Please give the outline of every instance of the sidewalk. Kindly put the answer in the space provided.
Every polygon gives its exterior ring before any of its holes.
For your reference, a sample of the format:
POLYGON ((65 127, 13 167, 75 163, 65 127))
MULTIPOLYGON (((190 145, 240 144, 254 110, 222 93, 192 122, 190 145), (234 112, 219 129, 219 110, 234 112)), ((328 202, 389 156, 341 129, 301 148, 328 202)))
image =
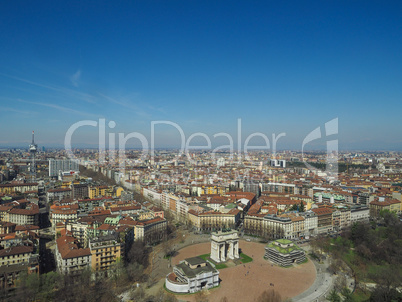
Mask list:
POLYGON ((316 267, 317 275, 316 279, 312 286, 308 290, 297 296, 292 298, 292 300, 300 302, 324 301, 326 301, 325 295, 331 290, 334 280, 334 276, 327 272, 327 268, 329 264, 327 259, 322 264, 312 259, 311 259, 316 267))

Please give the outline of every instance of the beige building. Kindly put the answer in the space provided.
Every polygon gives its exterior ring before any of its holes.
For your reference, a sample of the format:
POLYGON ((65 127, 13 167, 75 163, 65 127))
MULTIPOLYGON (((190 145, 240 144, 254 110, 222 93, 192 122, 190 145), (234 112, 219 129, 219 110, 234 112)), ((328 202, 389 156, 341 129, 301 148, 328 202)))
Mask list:
POLYGON ((401 211, 401 201, 396 199, 381 197, 377 197, 379 198, 375 198, 371 203, 370 201, 370 216, 373 217, 377 217, 379 216, 381 211, 383 210, 387 210, 391 212, 398 213, 398 215, 401 211))
POLYGON ((226 213, 211 211, 198 214, 200 230, 205 230, 210 231, 217 230, 225 228, 235 228, 240 218, 241 212, 237 209, 233 209, 226 213))
POLYGON ((136 222, 134 229, 134 240, 141 240, 148 244, 161 241, 166 238, 167 232, 167 223, 166 219, 159 217, 155 217, 154 219, 136 222))
POLYGON ((4 221, 8 221, 9 222, 14 223, 17 225, 38 225, 39 223, 39 209, 38 205, 31 203, 29 203, 24 209, 18 208, 13 208, 8 211, 8 213, 7 211, 4 217, 4 221))
POLYGON ((33 248, 29 246, 15 246, 0 250, 0 288, 4 289, 7 288, 11 288, 16 286, 16 282, 18 278, 21 273, 35 274, 39 274, 39 254, 33 254, 33 248))
POLYGON ((92 270, 97 271, 95 272, 107 271, 119 261, 121 260, 121 244, 118 239, 118 236, 112 235, 107 235, 89 239, 89 245, 91 256, 91 264, 92 270))
POLYGON ((38 190, 38 183, 11 183, 9 184, 0 184, 0 193, 10 194, 13 193, 17 192, 24 193, 33 191, 37 192, 38 190))

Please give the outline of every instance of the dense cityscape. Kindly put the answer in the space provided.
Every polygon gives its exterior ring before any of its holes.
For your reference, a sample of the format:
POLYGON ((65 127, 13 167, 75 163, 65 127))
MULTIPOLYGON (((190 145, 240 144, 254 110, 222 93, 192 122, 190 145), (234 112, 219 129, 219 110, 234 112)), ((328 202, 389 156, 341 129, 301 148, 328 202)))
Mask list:
POLYGON ((2 0, 0 12, 0 220, 0 302, 402 302, 402 88, 402 1, 318 1, 170 0, 98 1, 2 0))
MULTIPOLYGON (((74 279, 89 275, 92 282, 116 282, 119 286, 110 284, 107 293, 102 293, 102 298, 139 301, 147 298, 151 301, 174 300, 174 293, 184 291, 173 286, 179 283, 186 284, 186 278, 170 280, 172 261, 181 254, 178 249, 196 242, 216 242, 209 237, 234 232, 244 252, 244 245, 259 242, 271 243, 285 241, 303 247, 296 263, 305 263, 308 250, 309 258, 334 271, 329 283, 315 285, 318 290, 305 297, 301 294, 309 287, 296 288, 296 302, 327 298, 336 289, 342 291, 338 283, 350 279, 351 283, 343 284, 348 290, 367 294, 371 289, 369 280, 376 280, 370 273, 370 265, 362 269, 352 260, 333 255, 329 261, 324 255, 340 238, 346 239, 351 229, 367 226, 382 232, 391 226, 401 230, 402 190, 402 169, 401 154, 397 152, 341 152, 338 156, 339 172, 335 178, 324 170, 328 154, 321 152, 302 153, 291 151, 283 151, 273 154, 261 151, 251 151, 247 156, 223 151, 217 156, 205 151, 193 151, 190 155, 191 162, 175 150, 158 150, 151 156, 142 156, 139 150, 125 151, 126 165, 121 172, 116 160, 110 161, 111 153, 90 149, 74 149, 74 160, 68 157, 65 150, 46 150, 37 146, 32 133, 32 142, 27 149, 10 149, 1 151, 0 191, 1 197, 0 215, 1 237, 0 263, 2 296, 19 298, 21 287, 32 295, 32 299, 47 299, 56 293, 54 289, 44 293, 41 287, 33 289, 31 283, 51 275, 56 288, 60 287, 60 279, 69 277, 71 284, 66 286, 75 286, 74 279), (335 261, 344 261, 344 265, 334 265, 335 261), (165 284, 166 292, 162 292, 161 282, 165 284), (332 244, 325 240, 335 240, 332 244)), ((261 243, 264 258, 285 267, 294 266, 293 262, 272 256, 261 243)), ((360 257, 374 257, 373 252, 356 245, 355 250, 360 257)), ((214 295, 220 297, 219 290, 228 292, 217 280, 201 287, 219 287, 214 295)), ((223 265, 218 262, 229 255, 218 254, 213 270, 223 265)), ((202 292, 195 287, 184 292, 202 292)), ((260 288, 255 294, 263 294, 265 288, 260 288)), ((379 244, 392 239, 387 235, 379 244)), ((285 294, 281 292, 282 298, 293 298, 285 294)), ((391 286, 387 290, 400 290, 391 286)))

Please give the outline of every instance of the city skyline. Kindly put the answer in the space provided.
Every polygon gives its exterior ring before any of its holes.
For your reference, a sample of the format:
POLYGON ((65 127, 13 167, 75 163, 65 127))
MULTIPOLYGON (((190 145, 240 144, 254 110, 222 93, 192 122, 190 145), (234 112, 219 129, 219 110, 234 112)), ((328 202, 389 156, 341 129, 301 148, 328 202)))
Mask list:
MULTIPOLYGON (((242 120, 243 142, 248 135, 258 132, 268 135, 286 133, 279 141, 277 149, 300 150, 304 138, 316 128, 335 118, 339 118, 339 150, 402 150, 401 122, 398 114, 401 108, 401 50, 400 3, 396 2, 327 2, 311 1, 303 3, 187 2, 137 2, 133 4, 95 3, 56 4, 49 2, 22 5, 18 1, 3 4, 0 23, 4 29, 0 34, 3 44, 0 52, 3 58, 0 73, 0 108, 3 130, 0 147, 27 147, 30 141, 30 131, 35 130, 38 146, 62 147, 67 130, 75 123, 84 120, 115 122, 114 134, 138 132, 149 138, 152 121, 171 121, 182 128, 187 138, 193 133, 202 132, 210 137, 223 131, 236 138, 238 118, 242 120)), ((76 147, 96 147, 98 143, 97 129, 86 127, 77 131, 73 142, 76 147)), ((178 133, 174 128, 159 129, 156 148, 174 148, 178 146, 178 133)), ((324 137, 312 149, 324 149, 326 141, 324 137)), ((251 145, 258 145, 262 142, 257 139, 251 145)), ((218 146, 227 141, 215 141, 218 146)))

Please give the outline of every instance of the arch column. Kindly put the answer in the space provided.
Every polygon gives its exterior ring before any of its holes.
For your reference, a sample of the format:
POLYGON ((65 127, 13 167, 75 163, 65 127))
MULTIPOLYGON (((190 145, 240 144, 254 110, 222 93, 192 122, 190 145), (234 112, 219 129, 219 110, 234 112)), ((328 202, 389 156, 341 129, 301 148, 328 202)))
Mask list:
POLYGON ((228 258, 233 259, 234 257, 234 242, 230 241, 232 242, 229 242, 228 258))
POLYGON ((220 248, 221 252, 221 258, 220 258, 222 262, 225 262, 226 261, 225 250, 225 243, 221 244, 221 250, 220 248))

